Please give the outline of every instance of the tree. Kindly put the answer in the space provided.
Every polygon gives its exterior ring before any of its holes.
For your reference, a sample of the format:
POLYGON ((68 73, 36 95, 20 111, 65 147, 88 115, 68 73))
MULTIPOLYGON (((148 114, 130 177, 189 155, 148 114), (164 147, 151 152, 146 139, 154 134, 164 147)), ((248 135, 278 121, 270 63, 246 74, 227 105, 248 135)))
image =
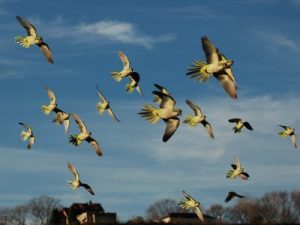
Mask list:
POLYGON ((183 212, 185 211, 179 206, 177 204, 176 200, 175 200, 167 198, 158 201, 148 207, 146 211, 146 218, 149 220, 158 220, 167 215, 170 213, 183 212))
POLYGON ((5 208, 1 210, 0 211, 0 224, 13 225, 25 225, 26 223, 26 218, 27 220, 29 210, 28 205, 17 205, 16 207, 10 208, 5 208))
POLYGON ((36 223, 40 225, 44 225, 48 224, 50 218, 53 210, 56 208, 60 207, 59 200, 54 198, 42 195, 42 196, 31 199, 28 204, 30 209, 30 212, 33 218, 36 222, 36 223))
POLYGON ((219 223, 223 221, 224 211, 224 209, 222 205, 218 204, 213 204, 215 205, 211 205, 206 211, 206 215, 207 214, 217 219, 217 223, 219 223))

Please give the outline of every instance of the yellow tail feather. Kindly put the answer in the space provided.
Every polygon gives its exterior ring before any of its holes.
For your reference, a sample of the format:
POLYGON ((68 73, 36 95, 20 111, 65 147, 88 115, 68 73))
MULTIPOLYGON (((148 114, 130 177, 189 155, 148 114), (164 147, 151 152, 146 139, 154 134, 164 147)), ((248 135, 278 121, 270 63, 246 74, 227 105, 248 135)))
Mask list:
POLYGON ((160 109, 158 109, 151 105, 145 105, 141 112, 139 114, 152 124, 153 124, 157 123, 160 119, 158 111, 160 109))

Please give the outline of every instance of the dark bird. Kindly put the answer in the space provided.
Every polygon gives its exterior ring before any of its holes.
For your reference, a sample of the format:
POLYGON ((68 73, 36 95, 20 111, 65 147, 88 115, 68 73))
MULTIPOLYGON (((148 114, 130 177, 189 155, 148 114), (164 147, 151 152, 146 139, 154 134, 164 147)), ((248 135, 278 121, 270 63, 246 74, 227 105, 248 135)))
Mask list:
POLYGON ((245 127, 249 130, 253 130, 253 129, 249 122, 245 121, 241 120, 243 119, 237 118, 234 118, 227 120, 231 123, 236 123, 235 127, 233 127, 234 133, 240 133, 242 128, 245 127))
POLYGON ((287 126, 279 125, 281 127, 285 130, 278 133, 280 137, 285 138, 289 136, 290 136, 292 143, 295 148, 297 148, 297 137, 295 133, 295 128, 292 128, 287 126))
POLYGON ((80 133, 76 135, 70 135, 69 139, 69 143, 73 144, 75 146, 79 146, 82 142, 83 141, 87 141, 91 146, 98 156, 102 156, 102 152, 99 145, 97 141, 91 137, 92 133, 88 131, 86 126, 85 124, 80 118, 77 114, 73 113, 72 115, 74 119, 80 130, 80 133))
POLYGON ((37 45, 48 61, 48 62, 52 64, 54 63, 52 54, 50 49, 47 43, 43 41, 43 38, 37 35, 37 33, 36 29, 31 23, 24 19, 19 16, 16 17, 16 18, 20 24, 24 27, 27 32, 27 36, 24 37, 20 36, 16 36, 15 38, 16 42, 25 48, 29 48, 32 45, 37 45))
POLYGON ((92 189, 88 184, 84 183, 81 182, 79 174, 75 167, 69 162, 68 163, 67 162, 68 168, 74 176, 74 180, 72 181, 73 180, 68 180, 69 185, 70 185, 73 190, 77 190, 78 187, 84 187, 90 194, 95 195, 92 189))
POLYGON ((244 196, 238 194, 235 192, 231 191, 229 192, 228 193, 226 199, 225 197, 225 202, 229 202, 231 200, 235 197, 242 198, 244 198, 244 196))
POLYGON ((228 59, 221 53, 219 51, 209 39, 205 36, 201 38, 202 45, 206 58, 206 62, 199 60, 195 60, 188 70, 186 74, 188 76, 195 79, 200 82, 206 82, 212 75, 219 80, 221 85, 231 98, 236 99, 237 97, 237 87, 236 83, 231 67, 233 65, 233 61, 228 59))
POLYGON ((20 125, 26 128, 26 130, 22 130, 21 133, 21 137, 23 141, 27 141, 28 139, 28 142, 27 149, 31 149, 33 145, 35 142, 35 136, 33 134, 32 128, 28 125, 24 123, 20 122, 19 123, 20 125))
POLYGON ((170 139, 177 129, 180 123, 180 119, 178 118, 182 113, 181 109, 175 107, 176 102, 174 98, 171 96, 161 92, 155 91, 151 92, 157 96, 161 99, 160 108, 148 104, 143 107, 142 111, 138 113, 142 117, 143 117, 152 124, 153 124, 157 123, 161 118, 166 124, 166 128, 163 137, 163 142, 167 142, 170 139))
POLYGON ((208 135, 212 138, 214 138, 213 132, 212 128, 210 124, 206 119, 206 117, 202 112, 199 106, 193 103, 191 100, 187 99, 186 102, 190 108, 194 111, 194 116, 190 115, 187 116, 183 122, 189 126, 190 127, 195 127, 200 123, 204 126, 207 131, 208 135))

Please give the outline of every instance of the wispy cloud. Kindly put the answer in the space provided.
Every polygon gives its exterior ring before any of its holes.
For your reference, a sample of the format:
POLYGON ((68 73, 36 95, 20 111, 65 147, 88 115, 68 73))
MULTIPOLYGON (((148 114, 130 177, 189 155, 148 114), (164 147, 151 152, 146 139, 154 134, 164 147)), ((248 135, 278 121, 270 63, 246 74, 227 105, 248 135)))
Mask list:
POLYGON ((260 38, 264 40, 266 46, 273 50, 280 51, 288 51, 295 54, 300 55, 300 43, 294 40, 288 36, 282 33, 274 31, 258 31, 260 32, 255 32, 258 36, 260 38))
POLYGON ((186 6, 178 8, 171 8, 166 10, 167 13, 173 14, 177 16, 182 15, 187 16, 191 16, 195 17, 195 16, 199 17, 210 18, 215 18, 217 17, 217 13, 213 11, 210 7, 203 5, 189 5, 191 6, 186 6))
POLYGON ((154 44, 159 43, 173 41, 175 38, 174 34, 168 34, 156 37, 147 35, 140 31, 136 25, 132 23, 109 20, 103 20, 98 22, 89 24, 84 23, 78 26, 77 30, 79 33, 87 35, 88 34, 93 35, 113 41, 125 43, 135 45, 139 45, 148 48, 153 48, 154 44))

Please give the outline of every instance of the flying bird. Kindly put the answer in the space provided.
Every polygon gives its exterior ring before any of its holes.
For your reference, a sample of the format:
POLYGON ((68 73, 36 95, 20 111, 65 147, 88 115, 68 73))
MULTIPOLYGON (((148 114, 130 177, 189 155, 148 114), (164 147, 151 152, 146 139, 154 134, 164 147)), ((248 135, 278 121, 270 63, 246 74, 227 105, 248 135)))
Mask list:
POLYGON ((233 191, 229 191, 231 192, 228 192, 227 196, 224 201, 227 202, 228 202, 234 198, 234 197, 243 198, 245 197, 241 195, 240 195, 233 191))
POLYGON ((62 125, 63 123, 64 127, 64 132, 67 133, 70 125, 70 113, 65 112, 57 107, 53 109, 53 112, 57 113, 56 114, 56 115, 52 121, 52 122, 57 124, 58 125, 62 125))
POLYGON ((75 190, 79 187, 84 187, 90 194, 95 195, 92 189, 88 184, 84 183, 81 182, 79 174, 75 167, 76 166, 73 166, 69 161, 67 164, 68 168, 74 176, 74 180, 72 181, 73 180, 68 180, 68 184, 70 185, 73 190, 75 190))
POLYGON ((253 129, 249 122, 245 121, 241 120, 243 119, 237 118, 234 118, 227 120, 231 123, 236 123, 235 127, 233 127, 234 133, 240 133, 242 128, 245 127, 249 130, 253 130, 253 129))
POLYGON ((16 36, 15 38, 16 42, 25 48, 29 48, 32 45, 37 45, 48 61, 49 63, 53 64, 54 62, 52 54, 50 49, 47 43, 44 42, 42 37, 38 36, 37 33, 36 28, 29 22, 23 18, 19 17, 21 16, 16 16, 16 18, 20 24, 24 27, 27 32, 27 36, 23 37, 24 36, 16 36))
POLYGON ((133 68, 130 66, 130 62, 127 57, 122 51, 118 51, 118 54, 123 64, 123 67, 121 71, 117 72, 113 72, 111 73, 113 78, 117 81, 120 82, 123 78, 127 76, 131 73, 133 72, 133 68))
POLYGON ((186 102, 190 108, 194 111, 194 116, 190 115, 187 116, 183 122, 184 123, 188 125, 190 127, 195 127, 200 123, 205 127, 209 136, 213 139, 214 137, 213 131, 211 126, 209 122, 206 119, 206 117, 202 112, 199 106, 193 103, 191 100, 187 99, 186 102))
POLYGON ((151 105, 148 104, 143 107, 142 111, 138 113, 142 117, 143 117, 152 124, 153 124, 157 123, 161 118, 166 124, 166 128, 162 139, 164 143, 165 142, 166 142, 170 139, 177 129, 180 123, 180 119, 178 118, 182 113, 181 109, 175 107, 176 102, 174 98, 171 96, 161 92, 155 91, 151 92, 157 96, 161 99, 160 108, 156 108, 155 106, 151 105))
POLYGON ((33 133, 32 128, 28 125, 24 123, 20 122, 19 123, 20 125, 26 128, 26 130, 22 130, 21 133, 21 137, 23 141, 27 141, 28 139, 28 142, 27 149, 31 149, 33 145, 35 142, 35 137, 33 133))
POLYGON ((246 172, 245 172, 244 168, 241 167, 241 164, 239 158, 236 158, 236 164, 231 164, 232 169, 228 171, 226 178, 235 179, 233 178, 239 177, 244 180, 246 180, 250 177, 248 173, 246 172))
POLYGON ((287 126, 279 125, 281 127, 285 130, 283 131, 278 133, 280 137, 285 138, 289 136, 291 137, 291 140, 294 147, 297 148, 297 137, 295 133, 295 128, 292 128, 287 126))
POLYGON ((107 112, 112 119, 119 122, 120 121, 116 116, 112 110, 109 102, 103 95, 99 88, 97 87, 99 86, 96 86, 98 93, 98 94, 100 101, 97 103, 96 108, 97 111, 101 116, 106 110, 107 112))
MULTIPOLYGON (((168 95, 171 95, 171 93, 164 87, 158 84, 154 84, 155 87, 161 92, 168 95)), ((155 103, 160 104, 161 102, 161 98, 158 97, 160 96, 154 95, 154 97, 153 102, 157 102, 155 103)))
POLYGON ((195 60, 192 65, 188 68, 188 72, 185 74, 188 76, 195 79, 200 82, 206 82, 213 75, 217 79, 218 79, 220 83, 223 88, 231 98, 236 99, 237 97, 237 87, 236 83, 231 67, 233 65, 233 61, 226 58, 223 54, 219 52, 219 49, 215 47, 213 43, 204 35, 201 39, 202 45, 206 58, 206 62, 199 60, 195 60))
POLYGON ((136 72, 130 72, 128 76, 130 83, 129 82, 126 86, 126 90, 128 93, 132 93, 135 90, 137 90, 138 94, 139 93, 142 97, 143 95, 141 88, 139 84, 140 79, 140 75, 136 72))
POLYGON ((100 148, 100 146, 96 140, 91 137, 92 133, 88 131, 85 124, 80 118, 77 114, 73 113, 72 115, 74 119, 80 130, 80 133, 76 135, 70 135, 69 139, 69 143, 73 144, 75 146, 79 146, 82 142, 83 141, 87 141, 91 146, 98 156, 102 156, 102 152, 100 148))
POLYGON ((182 208, 186 210, 193 209, 196 214, 198 217, 202 225, 203 224, 205 223, 203 214, 202 213, 200 207, 200 202, 198 201, 190 195, 184 191, 182 191, 184 198, 178 202, 178 205, 182 207, 182 208))
POLYGON ((49 115, 57 106, 56 97, 53 91, 48 87, 44 88, 46 89, 50 102, 48 105, 42 105, 41 108, 42 112, 46 115, 49 115))

